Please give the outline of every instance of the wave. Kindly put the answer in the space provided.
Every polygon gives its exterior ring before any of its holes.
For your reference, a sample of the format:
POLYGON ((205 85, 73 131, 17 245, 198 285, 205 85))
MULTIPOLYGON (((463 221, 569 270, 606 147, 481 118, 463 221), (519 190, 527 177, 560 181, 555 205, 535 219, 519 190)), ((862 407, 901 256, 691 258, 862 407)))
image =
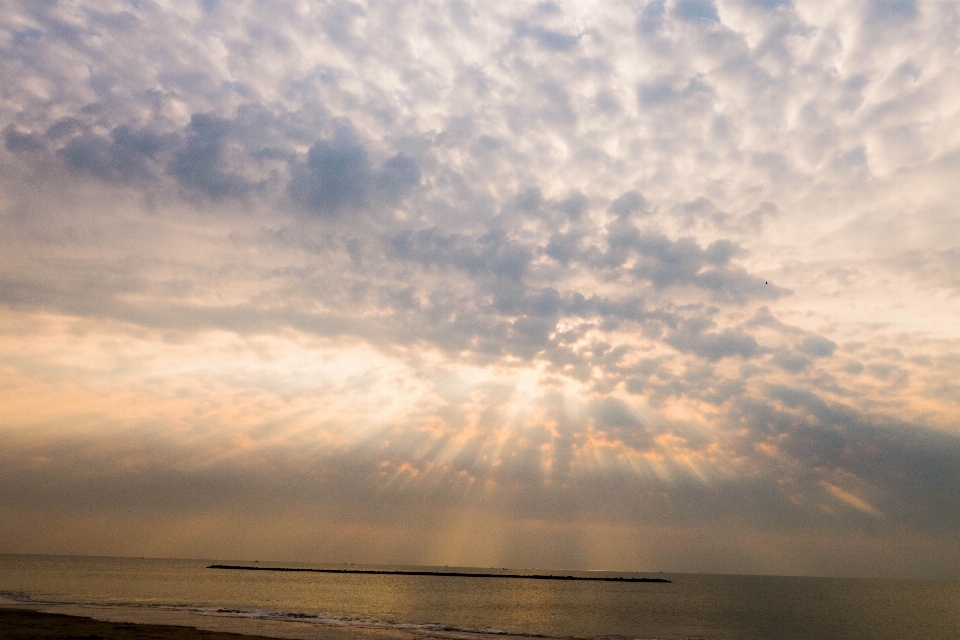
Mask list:
POLYGON ((210 608, 187 605, 116 601, 110 602, 82 602, 62 600, 38 599, 24 592, 12 591, 0 591, 0 598, 20 603, 28 603, 34 605, 69 605, 87 608, 110 609, 144 609, 192 614, 210 617, 224 617, 283 622, 292 622, 343 627, 358 627, 380 629, 392 629, 423 633, 438 632, 515 637, 526 637, 549 638, 538 634, 521 634, 490 628, 476 628, 434 622, 420 623, 401 622, 355 617, 266 610, 250 610, 226 608, 210 608))
POLYGON ((20 592, 16 592, 0 591, 0 598, 14 601, 19 602, 34 602, 34 599, 30 596, 24 593, 20 592))
MULTIPOLYGON (((119 611, 124 609, 160 611, 209 617, 222 617, 295 623, 328 626, 405 631, 422 637, 429 637, 433 634, 440 638, 451 638, 447 634, 459 634, 460 639, 471 636, 498 636, 506 638, 534 638, 546 640, 575 640, 572 636, 558 637, 534 633, 511 632, 487 627, 478 628, 431 622, 421 623, 400 622, 367 618, 266 610, 251 610, 221 607, 217 608, 183 604, 165 604, 130 601, 86 602, 40 598, 20 591, 0 591, 0 599, 38 606, 70 605, 84 608, 119 611)), ((603 640, 627 640, 624 636, 605 635, 603 640)), ((699 637, 694 637, 689 640, 704 640, 699 637)), ((673 640, 683 640, 672 635, 673 640)))
POLYGON ((539 635, 519 634, 491 628, 478 628, 464 627, 441 623, 408 623, 353 617, 278 611, 244 610, 221 608, 200 613, 201 615, 224 616, 306 623, 335 626, 351 626, 425 632, 447 632, 507 636, 528 637, 548 637, 539 635))

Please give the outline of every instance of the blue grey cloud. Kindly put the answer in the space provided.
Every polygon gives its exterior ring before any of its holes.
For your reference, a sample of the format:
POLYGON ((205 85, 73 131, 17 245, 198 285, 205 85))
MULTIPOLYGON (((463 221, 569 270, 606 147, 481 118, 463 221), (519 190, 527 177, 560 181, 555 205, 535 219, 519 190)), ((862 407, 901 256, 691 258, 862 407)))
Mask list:
POLYGON ((559 52, 565 52, 570 50, 577 46, 581 37, 579 34, 575 35, 554 31, 530 24, 525 21, 518 21, 516 28, 517 34, 524 37, 528 37, 534 40, 541 46, 547 49, 559 52))
POLYGON ((190 132, 186 138, 184 147, 175 153, 169 164, 168 170, 184 187, 195 189, 212 198, 241 197, 256 187, 242 176, 225 169, 226 144, 231 134, 232 125, 229 121, 211 114, 194 113, 190 120, 190 132))
MULTIPOLYGON (((157 172, 156 166, 162 152, 171 146, 171 139, 150 131, 137 131, 126 125, 121 125, 112 130, 109 138, 88 133, 71 138, 57 151, 71 171, 87 172, 103 180, 125 182, 136 180, 150 180, 157 172)), ((47 133, 48 137, 59 137, 55 124, 47 133)))
POLYGON ((672 13, 676 17, 682 20, 691 21, 710 21, 719 22, 719 17, 716 6, 709 0, 677 0, 674 5, 672 13))
POLYGON ((665 342, 680 351, 692 353, 709 361, 714 361, 733 356, 748 359, 759 353, 759 346, 755 338, 749 334, 737 329, 725 329, 721 331, 708 331, 713 322, 702 318, 695 318, 684 322, 674 331, 665 338, 665 342))
POLYGON ((333 139, 317 141, 310 149, 305 162, 294 166, 288 191, 291 198, 306 210, 323 215, 335 215, 342 212, 357 212, 379 200, 392 204, 399 202, 409 191, 420 183, 421 173, 416 159, 401 153, 385 160, 379 169, 375 169, 363 144, 347 129, 341 129, 333 139))
POLYGON ((4 140, 6 149, 15 153, 34 152, 43 151, 46 147, 45 142, 42 136, 33 132, 24 132, 12 127, 8 127, 4 133, 4 140))

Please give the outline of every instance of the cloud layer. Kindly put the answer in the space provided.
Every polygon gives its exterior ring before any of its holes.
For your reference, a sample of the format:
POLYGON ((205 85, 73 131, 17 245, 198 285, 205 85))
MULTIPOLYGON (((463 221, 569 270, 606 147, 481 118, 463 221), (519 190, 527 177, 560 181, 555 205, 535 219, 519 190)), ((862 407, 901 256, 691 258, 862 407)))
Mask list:
POLYGON ((960 574, 955 539, 960 511, 960 351, 956 182, 960 145, 957 9, 953 2, 696 0, 582 3, 360 2, 13 2, 1 10, 0 191, 0 506, 3 551, 267 557, 381 562, 954 577, 960 574))

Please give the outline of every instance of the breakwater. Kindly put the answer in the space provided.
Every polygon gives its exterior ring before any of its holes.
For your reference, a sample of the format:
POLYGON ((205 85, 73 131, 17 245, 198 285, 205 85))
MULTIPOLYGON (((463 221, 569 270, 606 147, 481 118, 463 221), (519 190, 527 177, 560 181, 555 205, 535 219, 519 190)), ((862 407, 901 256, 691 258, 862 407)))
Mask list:
POLYGON ((596 576, 583 576, 536 574, 487 573, 434 571, 422 570, 385 570, 363 569, 333 569, 311 568, 270 567, 213 564, 206 568, 213 569, 258 571, 293 572, 303 572, 345 574, 389 575, 474 578, 532 579, 537 580, 600 581, 630 583, 669 583, 672 581, 662 578, 628 577, 596 576))

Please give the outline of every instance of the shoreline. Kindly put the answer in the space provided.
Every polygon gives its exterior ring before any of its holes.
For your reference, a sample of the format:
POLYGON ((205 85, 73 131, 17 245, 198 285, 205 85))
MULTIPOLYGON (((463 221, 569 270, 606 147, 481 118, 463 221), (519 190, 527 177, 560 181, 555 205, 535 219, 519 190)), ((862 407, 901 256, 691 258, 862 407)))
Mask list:
POLYGON ((226 565, 214 564, 207 567, 209 569, 259 571, 284 572, 301 572, 347 574, 384 575, 422 576, 433 577, 489 578, 576 581, 600 581, 624 583, 671 583, 669 579, 659 578, 636 578, 534 574, 512 574, 449 572, 408 570, 383 570, 300 568, 278 567, 259 567, 236 565, 226 565))
MULTIPOLYGON (((275 621, 245 618, 237 619, 217 617, 215 621, 184 613, 173 617, 163 612, 135 612, 121 608, 89 608, 72 605, 59 605, 19 603, 13 604, 0 603, 0 637, 4 640, 72 640, 95 638, 99 640, 423 640, 427 638, 442 640, 469 640, 482 634, 458 632, 411 630, 354 625, 328 624, 308 624, 290 620, 275 621)), ((525 636, 510 636, 516 640, 524 640, 525 636)))
POLYGON ((106 640, 275 640, 276 637, 253 635, 222 631, 203 630, 189 626, 108 621, 90 617, 20 608, 0 607, 0 638, 7 640, 27 640, 38 638, 49 640, 84 638, 95 638, 106 640))

